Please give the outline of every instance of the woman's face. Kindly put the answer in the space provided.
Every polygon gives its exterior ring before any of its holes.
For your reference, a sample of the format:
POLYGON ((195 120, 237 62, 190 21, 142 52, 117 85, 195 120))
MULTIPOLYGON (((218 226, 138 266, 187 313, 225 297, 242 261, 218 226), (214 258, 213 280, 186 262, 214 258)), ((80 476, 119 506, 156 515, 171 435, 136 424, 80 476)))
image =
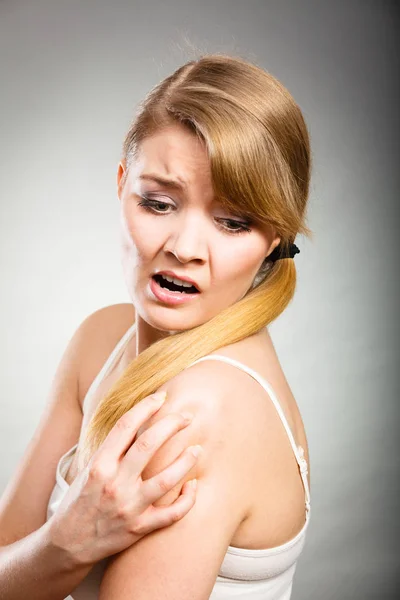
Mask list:
POLYGON ((190 329, 202 324, 242 298, 248 291, 265 257, 279 244, 280 238, 267 228, 254 227, 239 215, 229 213, 216 203, 211 180, 210 164, 204 144, 191 132, 177 123, 160 131, 143 140, 136 159, 130 166, 124 182, 125 165, 120 163, 118 171, 118 192, 121 210, 123 265, 126 284, 137 314, 150 326, 161 332, 175 332, 190 329), (195 282, 199 292, 193 295, 178 291, 170 293, 162 286, 171 284, 153 276, 165 271, 173 272, 178 279, 187 277, 195 282))

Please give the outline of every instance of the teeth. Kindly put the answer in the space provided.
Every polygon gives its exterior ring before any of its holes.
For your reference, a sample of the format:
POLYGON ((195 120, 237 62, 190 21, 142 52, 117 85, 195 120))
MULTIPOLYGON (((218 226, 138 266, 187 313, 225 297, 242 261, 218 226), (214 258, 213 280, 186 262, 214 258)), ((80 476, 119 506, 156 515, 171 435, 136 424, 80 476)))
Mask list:
POLYGON ((166 280, 175 284, 178 285, 185 287, 190 287, 193 285, 188 282, 183 281, 179 279, 162 274, 161 277, 166 280))

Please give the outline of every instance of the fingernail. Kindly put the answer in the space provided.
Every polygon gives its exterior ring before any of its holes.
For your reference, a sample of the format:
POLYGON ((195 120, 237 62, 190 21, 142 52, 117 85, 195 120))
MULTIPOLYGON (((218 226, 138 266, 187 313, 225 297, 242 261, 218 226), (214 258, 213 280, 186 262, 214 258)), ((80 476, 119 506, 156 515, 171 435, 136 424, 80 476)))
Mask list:
POLYGON ((200 445, 197 445, 189 447, 189 451, 196 457, 198 457, 202 451, 202 447, 200 445))
POLYGON ((185 423, 189 423, 191 422, 193 418, 193 414, 185 411, 185 412, 180 413, 183 418, 185 423))
POLYGON ((163 391, 157 392, 153 394, 153 396, 157 403, 159 403, 160 407, 165 401, 167 396, 167 392, 165 390, 163 391))
POLYGON ((194 490, 196 490, 197 486, 197 479, 194 479, 190 481, 191 488, 194 490))

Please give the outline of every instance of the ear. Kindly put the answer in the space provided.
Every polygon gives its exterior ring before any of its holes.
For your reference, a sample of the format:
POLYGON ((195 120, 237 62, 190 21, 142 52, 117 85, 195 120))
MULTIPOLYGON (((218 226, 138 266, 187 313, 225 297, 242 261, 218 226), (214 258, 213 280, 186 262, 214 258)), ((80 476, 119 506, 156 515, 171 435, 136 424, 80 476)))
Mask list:
POLYGON ((126 168, 126 164, 124 160, 121 160, 118 166, 117 179, 117 190, 118 198, 121 200, 122 193, 124 186, 126 178, 127 173, 126 168))
POLYGON ((279 237, 275 232, 273 233, 274 237, 273 240, 271 242, 269 247, 265 258, 267 258, 280 243, 281 241, 281 237, 279 237))

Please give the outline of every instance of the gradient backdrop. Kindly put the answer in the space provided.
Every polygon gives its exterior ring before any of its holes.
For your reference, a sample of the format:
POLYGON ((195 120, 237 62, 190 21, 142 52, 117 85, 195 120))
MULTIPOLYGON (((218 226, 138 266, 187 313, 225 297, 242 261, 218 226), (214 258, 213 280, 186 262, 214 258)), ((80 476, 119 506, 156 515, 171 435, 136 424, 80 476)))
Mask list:
POLYGON ((304 112, 311 133, 314 166, 308 223, 316 235, 312 243, 299 238, 297 295, 287 310, 270 328, 289 381, 301 407, 309 438, 312 469, 312 519, 306 548, 297 568, 293 600, 394 599, 399 558, 399 459, 397 433, 399 418, 399 320, 395 309, 398 304, 399 163, 399 62, 394 37, 399 30, 394 1, 193 1, 147 2, 115 0, 4 0, 0 2, 0 174, 1 313, 0 492, 5 488, 40 418, 54 371, 70 337, 83 319, 99 307, 128 300, 119 259, 118 214, 115 179, 122 140, 137 103, 154 84, 198 53, 219 51, 238 54, 263 66, 287 85, 304 112))

